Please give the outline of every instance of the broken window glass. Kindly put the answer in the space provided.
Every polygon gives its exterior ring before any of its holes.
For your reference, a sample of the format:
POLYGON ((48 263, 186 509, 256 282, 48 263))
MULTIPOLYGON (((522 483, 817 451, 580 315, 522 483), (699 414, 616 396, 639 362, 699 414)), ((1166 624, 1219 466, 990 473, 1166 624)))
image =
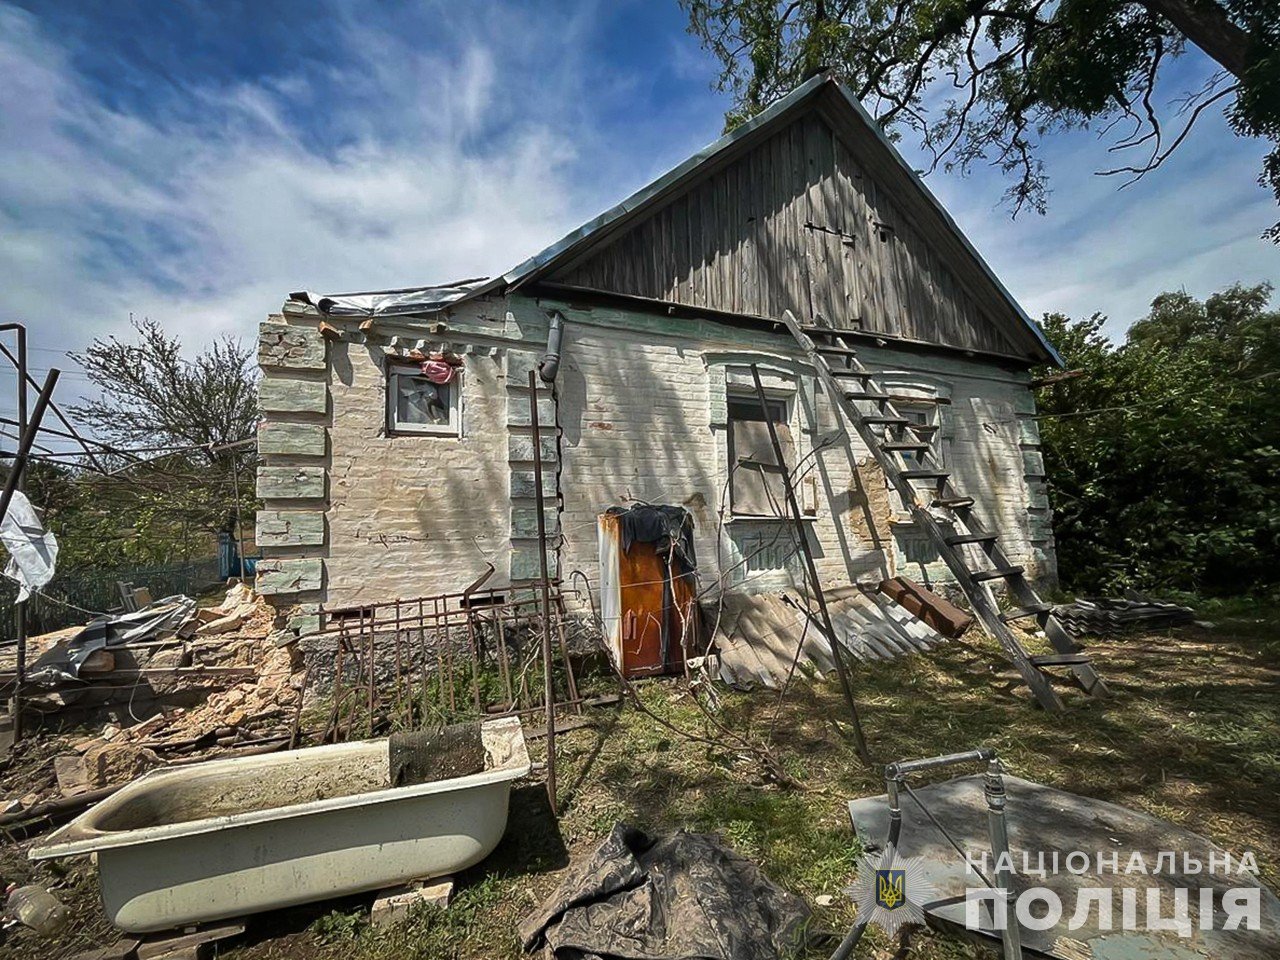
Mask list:
POLYGON ((456 436, 460 436, 460 381, 458 376, 446 384, 435 383, 422 374, 418 366, 391 367, 388 376, 388 398, 389 428, 396 433, 417 433, 456 436))

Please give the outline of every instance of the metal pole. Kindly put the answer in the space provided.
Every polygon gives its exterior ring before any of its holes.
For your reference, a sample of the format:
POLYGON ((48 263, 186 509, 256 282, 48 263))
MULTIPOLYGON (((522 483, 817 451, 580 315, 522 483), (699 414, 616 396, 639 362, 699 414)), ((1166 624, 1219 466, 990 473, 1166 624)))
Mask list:
POLYGON ((1003 947, 1004 960, 1022 960, 1020 933, 1015 907, 1016 898, 1012 885, 1012 876, 1007 827, 1005 816, 1006 796, 999 759, 990 759, 984 778, 984 792, 988 807, 988 825, 992 851, 995 860, 996 892, 1003 895, 1005 906, 1005 918, 1001 932, 1003 947))
MULTIPOLYGON (((0 500, 0 521, 6 515, 14 494, 22 485, 28 457, 59 376, 58 369, 50 369, 29 420, 23 428, 17 451, 0 500)), ((16 605, 17 637, 15 687, 11 704, 14 740, 19 741, 22 735, 21 695, 25 676, 26 634, 26 602, 16 605)), ((25 334, 20 337, 19 357, 21 362, 19 416, 26 421, 25 382, 25 334)))
POLYGON ((535 371, 530 370, 528 380, 530 395, 530 409, 534 470, 534 480, 539 556, 541 575, 542 633, 547 751, 547 790, 549 803, 553 816, 557 815, 555 756, 555 716, 551 627, 551 608, 549 594, 549 573, 546 555, 546 537, 540 444, 540 427, 538 413, 537 381, 535 371))
POLYGON ((846 701, 852 720, 855 748, 860 760, 869 767, 872 763, 863 732, 850 680, 842 657, 841 646, 834 630, 818 576, 789 471, 786 466, 781 445, 773 422, 768 411, 767 401, 757 366, 750 365, 757 395, 771 440, 776 464, 782 476, 787 501, 796 530, 799 546, 805 562, 807 574, 817 601, 824 630, 830 642, 832 654, 843 696, 846 701))

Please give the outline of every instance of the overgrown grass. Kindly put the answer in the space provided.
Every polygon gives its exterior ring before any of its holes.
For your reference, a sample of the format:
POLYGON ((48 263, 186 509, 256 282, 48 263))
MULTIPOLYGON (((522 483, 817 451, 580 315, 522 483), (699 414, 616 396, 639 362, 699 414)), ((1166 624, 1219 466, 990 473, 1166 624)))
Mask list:
MULTIPOLYGON (((633 706, 592 712, 596 725, 561 737, 559 754, 560 818, 551 817, 541 785, 533 782, 513 792, 508 834, 493 856, 460 877, 455 902, 448 910, 423 910, 394 932, 378 934, 366 922, 369 896, 253 918, 246 940, 223 954, 241 960, 304 958, 383 960, 405 957, 507 958, 521 956, 516 927, 552 891, 572 858, 586 854, 619 819, 652 831, 717 831, 776 881, 816 904, 814 930, 843 931, 854 915, 843 888, 851 881, 860 853, 845 812, 848 798, 882 793, 881 763, 989 745, 997 749, 1012 774, 1150 812, 1203 834, 1234 852, 1255 851, 1266 883, 1280 883, 1280 816, 1274 800, 1280 783, 1280 610, 1242 606, 1201 612, 1218 625, 1089 644, 1113 697, 1094 701, 1064 682, 1068 712, 1051 716, 1036 707, 992 645, 975 633, 924 656, 860 667, 853 674, 876 769, 862 768, 851 749, 842 701, 834 684, 799 682, 786 694, 771 745, 784 770, 804 783, 804 789, 779 788, 750 753, 679 736, 633 706)), ((649 681, 637 687, 645 708, 681 730, 704 737, 714 731, 680 681, 649 681)), ((776 694, 722 692, 718 721, 762 743, 774 718, 776 694)), ((913 958, 936 960, 991 955, 953 937, 922 930, 913 936, 913 958)), ((873 931, 859 948, 858 956, 888 956, 895 947, 873 931)), ((826 956, 830 944, 814 946, 812 956, 826 956)))

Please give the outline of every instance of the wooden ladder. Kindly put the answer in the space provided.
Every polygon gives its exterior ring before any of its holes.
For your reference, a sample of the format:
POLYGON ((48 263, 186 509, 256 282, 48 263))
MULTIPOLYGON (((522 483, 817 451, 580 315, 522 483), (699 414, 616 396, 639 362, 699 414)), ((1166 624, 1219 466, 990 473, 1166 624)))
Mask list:
POLYGON ((1055 712, 1064 708, 1044 668, 1069 667, 1088 694, 1101 697, 1109 693, 1084 652, 1051 614, 1051 605, 1043 601, 1026 578, 1024 568, 1010 562, 999 544, 997 534, 986 529, 976 515, 974 499, 957 491, 931 443, 921 435, 922 426, 899 414, 886 390, 876 388, 876 375, 865 368, 839 331, 827 326, 802 326, 790 311, 784 312, 783 322, 804 352, 829 398, 856 432, 954 576, 986 632, 1000 644, 1042 706, 1055 712), (1013 621, 1034 619, 1056 652, 1042 657, 1028 654, 1009 625, 1013 621), (1005 581, 1016 607, 1001 612, 989 585, 996 581, 1005 581), (975 554, 981 556, 981 566, 969 565, 975 554), (935 515, 934 509, 944 511, 945 520, 935 515), (839 360, 834 370, 827 358, 839 360), (917 482, 930 488, 922 491, 917 482))

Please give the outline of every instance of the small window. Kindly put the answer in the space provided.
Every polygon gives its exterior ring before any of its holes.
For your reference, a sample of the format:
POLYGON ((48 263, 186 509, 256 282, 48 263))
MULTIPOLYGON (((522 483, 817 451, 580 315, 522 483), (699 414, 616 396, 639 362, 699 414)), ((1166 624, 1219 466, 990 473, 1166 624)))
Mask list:
POLYGON ((461 370, 446 384, 437 384, 424 375, 418 365, 392 364, 388 368, 388 427, 392 434, 424 434, 456 437, 461 435, 461 370))
POLYGON ((795 463, 794 444, 790 428, 786 401, 782 399, 767 399, 763 409, 757 397, 729 395, 728 399, 728 456, 731 473, 730 488, 730 505, 733 516, 788 516, 783 475, 776 460, 768 426, 769 421, 773 422, 783 454, 785 469, 792 469, 795 463))

